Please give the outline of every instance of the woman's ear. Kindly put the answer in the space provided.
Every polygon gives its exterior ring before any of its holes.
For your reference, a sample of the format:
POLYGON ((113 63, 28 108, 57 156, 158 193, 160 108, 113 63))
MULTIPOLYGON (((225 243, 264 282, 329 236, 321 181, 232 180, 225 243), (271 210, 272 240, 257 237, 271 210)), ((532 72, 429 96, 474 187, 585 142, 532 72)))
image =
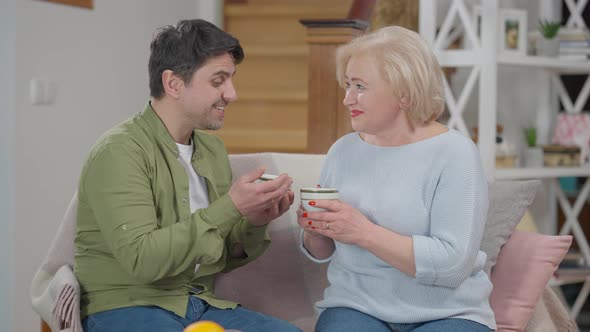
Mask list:
POLYGON ((171 70, 164 70, 162 74, 162 82, 165 93, 174 99, 178 99, 181 95, 182 90, 184 87, 184 81, 171 70))
POLYGON ((403 96, 400 98, 399 105, 400 110, 405 111, 407 111, 409 107, 410 103, 409 98, 405 96, 403 96))

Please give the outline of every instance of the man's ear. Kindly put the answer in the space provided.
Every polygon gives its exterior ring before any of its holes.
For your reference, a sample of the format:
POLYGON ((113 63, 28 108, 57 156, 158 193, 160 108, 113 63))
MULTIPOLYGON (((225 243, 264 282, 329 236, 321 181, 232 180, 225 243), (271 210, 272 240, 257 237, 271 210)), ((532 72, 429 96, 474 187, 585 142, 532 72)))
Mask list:
POLYGON ((181 95, 182 91, 184 88, 184 81, 171 70, 164 70, 161 77, 164 90, 166 94, 175 99, 178 99, 181 95))

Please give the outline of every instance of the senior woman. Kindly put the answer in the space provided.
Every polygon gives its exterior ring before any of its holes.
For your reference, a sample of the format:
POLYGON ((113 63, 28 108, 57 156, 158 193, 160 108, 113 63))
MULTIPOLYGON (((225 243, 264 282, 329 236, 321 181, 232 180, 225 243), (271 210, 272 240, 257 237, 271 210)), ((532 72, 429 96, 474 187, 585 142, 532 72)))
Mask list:
POLYGON ((323 212, 299 212, 298 222, 302 229, 302 251, 314 262, 329 262, 328 277, 330 284, 324 293, 324 299, 315 305, 321 312, 315 331, 489 331, 495 328, 495 318, 488 301, 492 285, 483 269, 486 257, 480 249, 488 207, 487 186, 477 148, 470 139, 436 121, 444 108, 442 73, 435 57, 423 39, 416 33, 400 27, 387 27, 355 39, 336 50, 337 79, 346 90, 345 105, 349 110, 354 131, 335 142, 327 154, 319 182, 322 187, 338 188, 340 200, 317 200, 314 207, 327 209, 323 212))

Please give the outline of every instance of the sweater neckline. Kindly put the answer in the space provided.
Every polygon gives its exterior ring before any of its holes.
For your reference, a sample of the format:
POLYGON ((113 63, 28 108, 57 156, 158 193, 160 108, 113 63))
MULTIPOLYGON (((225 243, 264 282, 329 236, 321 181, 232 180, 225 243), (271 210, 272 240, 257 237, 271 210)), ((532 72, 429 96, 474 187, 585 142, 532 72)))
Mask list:
POLYGON ((369 143, 362 139, 359 132, 354 132, 354 137, 355 141, 367 146, 377 149, 381 149, 398 150, 421 146, 430 144, 444 138, 452 133, 456 132, 454 129, 448 128, 448 130, 439 134, 430 137, 414 142, 397 146, 380 146, 369 143))

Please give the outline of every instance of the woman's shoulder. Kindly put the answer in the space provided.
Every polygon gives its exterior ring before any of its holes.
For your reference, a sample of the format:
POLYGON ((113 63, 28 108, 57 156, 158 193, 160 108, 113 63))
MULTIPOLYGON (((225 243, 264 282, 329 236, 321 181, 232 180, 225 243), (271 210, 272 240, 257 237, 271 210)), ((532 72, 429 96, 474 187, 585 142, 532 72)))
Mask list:
POLYGON ((440 146, 437 156, 435 157, 438 164, 443 165, 443 168, 448 171, 452 170, 463 175, 463 176, 476 170, 474 174, 482 172, 482 168, 480 154, 477 146, 470 138, 455 130, 449 128, 449 132, 445 140, 445 144, 440 146))
POLYGON ((349 149, 352 148, 357 145, 358 141, 360 140, 359 133, 355 132, 351 132, 351 133, 346 134, 341 137, 332 144, 328 151, 328 154, 333 154, 338 153, 345 149, 349 149))
POLYGON ((440 143, 442 146, 446 147, 445 151, 446 150, 451 153, 462 153, 460 152, 469 153, 477 152, 477 146, 472 139, 466 136, 458 131, 454 129, 449 129, 444 135, 444 136, 440 143))

